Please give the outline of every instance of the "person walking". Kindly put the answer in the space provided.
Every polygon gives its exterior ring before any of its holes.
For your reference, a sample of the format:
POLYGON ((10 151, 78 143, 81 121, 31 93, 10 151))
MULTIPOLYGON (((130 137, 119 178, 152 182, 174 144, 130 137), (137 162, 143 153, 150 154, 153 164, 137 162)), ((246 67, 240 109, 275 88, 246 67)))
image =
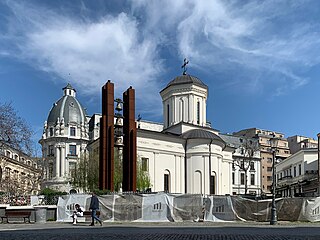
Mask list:
POLYGON ((92 221, 90 225, 90 226, 94 226, 94 221, 97 220, 100 224, 102 227, 102 221, 98 218, 96 214, 97 210, 99 210, 99 201, 95 193, 93 192, 92 191, 92 196, 91 198, 89 210, 91 210, 91 213, 92 221))

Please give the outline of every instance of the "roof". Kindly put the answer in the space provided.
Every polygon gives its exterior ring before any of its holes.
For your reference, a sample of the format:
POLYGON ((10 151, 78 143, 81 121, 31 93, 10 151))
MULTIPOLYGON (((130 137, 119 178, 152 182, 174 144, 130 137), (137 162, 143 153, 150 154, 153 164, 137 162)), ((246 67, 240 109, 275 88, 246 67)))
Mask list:
POLYGON ((66 87, 63 88, 63 90, 68 89, 72 89, 72 90, 76 91, 71 85, 69 82, 66 87))
POLYGON ((180 75, 182 76, 178 76, 168 83, 167 85, 162 91, 169 87, 174 85, 189 84, 189 83, 197 85, 204 88, 208 89, 208 86, 205 84, 198 78, 194 76, 188 75, 180 75))
POLYGON ((181 137, 185 139, 208 139, 217 141, 223 144, 224 145, 223 149, 226 145, 223 139, 219 137, 219 136, 212 132, 201 129, 192 129, 182 134, 181 137))
POLYGON ((49 113, 47 121, 48 124, 55 124, 57 121, 59 117, 60 121, 63 117, 66 124, 72 122, 78 124, 85 123, 86 121, 86 112, 85 110, 74 96, 66 95, 61 98, 55 103, 54 103, 52 108, 49 113))

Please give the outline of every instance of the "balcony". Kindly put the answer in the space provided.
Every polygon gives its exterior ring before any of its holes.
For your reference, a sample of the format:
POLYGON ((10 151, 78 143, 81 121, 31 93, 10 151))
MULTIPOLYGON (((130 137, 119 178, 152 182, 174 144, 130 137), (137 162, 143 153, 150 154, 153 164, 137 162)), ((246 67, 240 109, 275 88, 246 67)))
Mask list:
POLYGON ((286 176, 279 179, 278 178, 277 185, 277 186, 281 187, 282 186, 291 185, 296 183, 314 179, 318 177, 318 171, 316 170, 306 170, 305 174, 294 177, 290 175, 291 176, 286 176))
POLYGON ((281 186, 290 185, 293 183, 298 181, 297 178, 292 178, 291 174, 290 176, 286 176, 278 179, 277 184, 277 186, 281 186))

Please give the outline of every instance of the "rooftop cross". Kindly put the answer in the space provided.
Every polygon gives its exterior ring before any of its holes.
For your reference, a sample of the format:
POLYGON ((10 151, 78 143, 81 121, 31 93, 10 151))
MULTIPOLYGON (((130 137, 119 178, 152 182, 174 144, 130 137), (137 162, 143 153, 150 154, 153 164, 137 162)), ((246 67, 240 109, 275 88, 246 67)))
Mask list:
POLYGON ((189 62, 185 57, 183 65, 180 67, 184 69, 183 71, 183 75, 186 75, 187 67, 186 67, 189 62))

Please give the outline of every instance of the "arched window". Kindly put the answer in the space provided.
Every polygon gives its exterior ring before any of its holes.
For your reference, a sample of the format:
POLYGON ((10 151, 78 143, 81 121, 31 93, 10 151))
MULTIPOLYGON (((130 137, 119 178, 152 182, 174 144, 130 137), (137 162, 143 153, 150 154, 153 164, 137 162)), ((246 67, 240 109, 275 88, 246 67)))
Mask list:
POLYGON ((211 173, 210 180, 210 193, 211 195, 216 194, 216 174, 214 171, 211 173))
POLYGON ((184 102, 182 98, 180 98, 179 103, 179 109, 180 119, 178 119, 182 122, 184 122, 184 102))
POLYGON ((164 173, 164 192, 170 192, 170 181, 171 183, 170 178, 170 171, 166 169, 164 173))
POLYGON ((200 101, 198 101, 197 104, 197 124, 200 124, 200 101))
POLYGON ((169 127, 170 123, 170 107, 168 103, 167 105, 167 124, 169 127))
POLYGON ((194 191, 195 193, 199 193, 202 194, 202 172, 200 170, 196 170, 194 176, 194 187, 193 185, 194 191))

